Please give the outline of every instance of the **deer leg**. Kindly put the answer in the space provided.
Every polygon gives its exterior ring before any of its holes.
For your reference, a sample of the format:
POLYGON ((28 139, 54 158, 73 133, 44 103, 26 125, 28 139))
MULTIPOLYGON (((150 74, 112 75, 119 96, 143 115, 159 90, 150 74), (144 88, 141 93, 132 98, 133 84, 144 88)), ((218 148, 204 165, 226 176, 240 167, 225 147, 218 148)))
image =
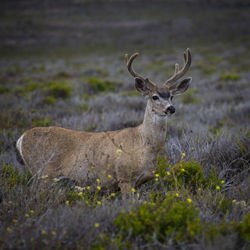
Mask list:
POLYGON ((129 196, 129 192, 131 189, 131 184, 129 183, 120 182, 119 185, 120 190, 121 188, 122 199, 124 200, 128 198, 129 196))

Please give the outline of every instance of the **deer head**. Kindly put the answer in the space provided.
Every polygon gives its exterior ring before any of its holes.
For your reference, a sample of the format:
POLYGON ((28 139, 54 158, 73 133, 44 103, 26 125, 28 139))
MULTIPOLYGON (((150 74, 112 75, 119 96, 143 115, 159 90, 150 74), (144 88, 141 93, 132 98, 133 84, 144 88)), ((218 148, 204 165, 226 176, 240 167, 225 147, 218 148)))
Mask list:
POLYGON ((140 75, 133 69, 132 64, 134 60, 140 53, 134 53, 129 59, 127 54, 125 55, 125 59, 128 70, 135 79, 135 86, 137 90, 147 97, 149 104, 152 108, 152 112, 157 115, 161 117, 165 117, 174 113, 175 109, 172 103, 173 96, 179 95, 183 93, 187 90, 192 79, 191 77, 186 78, 179 81, 184 75, 188 70, 191 64, 191 54, 188 48, 184 54, 184 63, 183 67, 179 70, 179 64, 175 64, 175 71, 173 75, 160 87, 158 86, 147 78, 145 78, 140 75))

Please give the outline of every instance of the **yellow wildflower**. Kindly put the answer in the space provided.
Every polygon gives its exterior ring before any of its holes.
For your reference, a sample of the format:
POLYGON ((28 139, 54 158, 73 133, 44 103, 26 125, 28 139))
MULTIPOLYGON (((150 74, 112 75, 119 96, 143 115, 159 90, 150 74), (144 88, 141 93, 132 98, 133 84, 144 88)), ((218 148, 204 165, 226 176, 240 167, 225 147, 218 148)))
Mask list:
POLYGON ((60 180, 58 178, 54 178, 53 180, 54 182, 58 182, 60 180))
POLYGON ((159 174, 155 174, 155 177, 159 177, 159 174))
POLYGON ((94 169, 94 166, 91 166, 91 169, 94 169))
POLYGON ((185 172, 185 169, 183 168, 180 170, 183 172, 185 172))
POLYGON ((136 192, 135 188, 130 189, 133 191, 131 192, 136 192))
POLYGON ((84 193, 80 192, 78 194, 79 196, 83 196, 81 195, 84 193))
POLYGON ((222 179, 221 184, 224 184, 226 182, 223 180, 222 179))
POLYGON ((19 221, 16 219, 11 220, 15 223, 17 223, 19 221))
POLYGON ((116 149, 118 150, 115 152, 120 153, 123 151, 121 149, 116 149))
POLYGON ((94 227, 95 226, 97 228, 100 226, 99 223, 95 223, 94 227))
POLYGON ((101 187, 99 186, 96 187, 98 188, 96 189, 101 190, 101 187))
POLYGON ((87 186, 87 189, 90 190, 90 186, 87 186))
POLYGON ((167 170, 167 175, 170 176, 172 174, 168 171, 167 170))
POLYGON ((103 203, 101 201, 97 201, 97 204, 100 205, 103 203))
POLYGON ((193 199, 189 198, 186 200, 190 203, 193 201, 191 200, 193 199))
POLYGON ((6 231, 9 232, 11 231, 11 228, 9 227, 7 227, 6 231))
POLYGON ((111 196, 114 197, 115 197, 115 193, 111 193, 111 196))
POLYGON ((178 193, 174 194, 177 196, 175 197, 179 197, 179 194, 178 193))
POLYGON ((29 215, 28 212, 27 214, 26 212, 25 217, 27 217, 28 219, 29 215))
POLYGON ((155 178, 156 183, 159 179, 157 178, 155 178))
POLYGON ((182 157, 185 157, 186 155, 184 151, 182 154, 182 157))
POLYGON ((138 194, 137 192, 137 198, 141 197, 140 196, 139 192, 138 194))
POLYGON ((45 235, 46 233, 45 229, 44 231, 43 229, 41 232, 42 235, 45 235))
POLYGON ((109 174, 108 177, 110 179, 113 177, 109 174))
POLYGON ((68 207, 69 205, 69 201, 67 199, 66 204, 68 207))
POLYGON ((216 190, 220 190, 220 186, 216 186, 216 190))
POLYGON ((192 149, 192 151, 196 150, 193 148, 195 147, 190 148, 192 149))
POLYGON ((100 181, 99 177, 98 179, 95 180, 99 183, 100 181))
POLYGON ((54 236, 57 234, 55 233, 57 232, 53 231, 50 233, 54 236))
POLYGON ((30 210, 30 213, 33 214, 34 214, 34 210, 30 210))

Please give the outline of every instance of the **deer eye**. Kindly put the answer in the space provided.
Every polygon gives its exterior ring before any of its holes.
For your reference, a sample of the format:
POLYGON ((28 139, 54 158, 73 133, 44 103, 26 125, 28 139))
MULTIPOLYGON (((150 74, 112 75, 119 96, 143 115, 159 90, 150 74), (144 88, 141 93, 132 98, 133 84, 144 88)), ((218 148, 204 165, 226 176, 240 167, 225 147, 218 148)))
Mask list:
POLYGON ((159 98, 159 97, 155 95, 156 96, 152 96, 153 101, 154 100, 158 100, 159 98))

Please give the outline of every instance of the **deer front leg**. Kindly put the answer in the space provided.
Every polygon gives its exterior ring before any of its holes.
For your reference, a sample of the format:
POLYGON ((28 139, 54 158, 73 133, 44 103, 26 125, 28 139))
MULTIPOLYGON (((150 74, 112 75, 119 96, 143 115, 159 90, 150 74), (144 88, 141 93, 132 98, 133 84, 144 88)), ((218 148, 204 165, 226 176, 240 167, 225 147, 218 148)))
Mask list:
POLYGON ((130 190, 131 190, 131 184, 126 182, 121 182, 119 183, 119 187, 121 190, 122 198, 123 200, 128 198, 130 190))

